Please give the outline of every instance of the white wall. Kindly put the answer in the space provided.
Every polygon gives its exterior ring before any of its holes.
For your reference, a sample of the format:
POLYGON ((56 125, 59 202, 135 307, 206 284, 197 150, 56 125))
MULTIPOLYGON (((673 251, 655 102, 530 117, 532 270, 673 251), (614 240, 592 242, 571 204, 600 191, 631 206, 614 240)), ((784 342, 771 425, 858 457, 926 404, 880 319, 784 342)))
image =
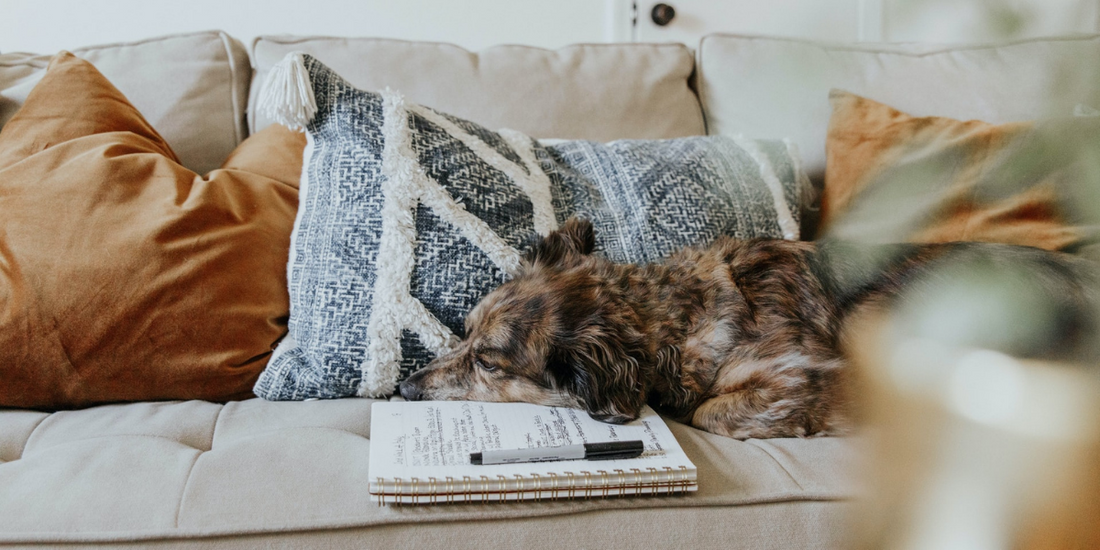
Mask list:
POLYGON ((985 42, 1003 39, 1085 32, 1091 33, 1100 30, 1100 1, 1094 0, 879 0, 883 2, 884 35, 893 41, 950 42, 965 36, 969 41, 985 42))
POLYGON ((196 30, 222 29, 248 43, 254 35, 283 33, 304 35, 371 36, 451 42, 474 50, 501 43, 519 43, 552 48, 572 43, 616 40, 679 41, 694 45, 700 36, 712 32, 782 35, 841 41, 872 40, 940 42, 980 42, 1019 37, 1099 31, 1100 0, 13 0, 0 0, 0 52, 21 51, 52 53, 58 50, 196 30), (676 7, 678 15, 669 26, 659 27, 651 23, 648 12, 657 1, 663 1, 676 7), (638 28, 630 28, 631 6, 638 4, 638 28))
MULTIPOLYGON (((693 44, 701 35, 719 32, 797 37, 833 41, 943 42, 983 42, 1083 32, 1092 33, 1100 30, 1100 0, 636 0, 639 8, 639 22, 634 38, 646 41, 680 41, 693 44), (653 24, 650 14, 653 6, 660 2, 672 5, 678 13, 671 24, 663 27, 653 24)), ((618 0, 629 3, 635 0, 618 0)))
POLYGON ((552 48, 571 43, 603 41, 605 1, 599 0, 140 0, 0 0, 0 52, 23 51, 52 53, 62 49, 143 38, 172 33, 214 29, 220 29, 248 43, 252 37, 264 34, 317 34, 337 36, 371 36, 452 42, 474 50, 501 43, 520 43, 552 48))

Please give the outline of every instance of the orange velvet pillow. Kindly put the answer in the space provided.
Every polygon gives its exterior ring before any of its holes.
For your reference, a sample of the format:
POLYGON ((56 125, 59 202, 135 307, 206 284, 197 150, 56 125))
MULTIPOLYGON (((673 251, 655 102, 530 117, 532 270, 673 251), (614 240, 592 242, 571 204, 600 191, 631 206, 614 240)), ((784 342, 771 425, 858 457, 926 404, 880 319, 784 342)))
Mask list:
POLYGON ((67 408, 116 401, 171 399, 224 400, 247 397, 277 340, 285 333, 288 307, 285 269, 294 217, 304 137, 276 125, 244 141, 222 167, 203 178, 181 166, 172 150, 119 91, 90 64, 67 53, 59 54, 18 112, 0 132, 0 407, 67 408))
POLYGON ((1091 216, 1077 208, 1084 193, 1095 187, 1097 174, 1094 164, 1100 151, 1100 118, 1083 117, 996 125, 978 121, 962 121, 939 117, 915 117, 879 103, 850 93, 834 90, 830 95, 833 111, 827 135, 827 165, 818 236, 826 234, 859 240, 929 242, 970 241, 1001 242, 1068 251, 1084 244, 1095 230, 1083 221, 1091 216))

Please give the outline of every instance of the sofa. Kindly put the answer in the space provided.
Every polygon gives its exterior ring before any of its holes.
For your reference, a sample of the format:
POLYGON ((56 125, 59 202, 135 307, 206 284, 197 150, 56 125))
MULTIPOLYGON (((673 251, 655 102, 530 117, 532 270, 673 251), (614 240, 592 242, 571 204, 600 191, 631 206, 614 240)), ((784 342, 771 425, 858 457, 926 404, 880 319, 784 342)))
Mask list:
MULTIPOLYGON (((672 431, 698 469, 698 493, 676 496, 412 506, 379 506, 367 491, 371 398, 269 402, 255 397, 229 401, 183 400, 123 402, 60 410, 0 409, 0 546, 9 547, 99 546, 200 547, 620 548, 842 548, 850 546, 854 503, 866 491, 859 437, 736 441, 669 421, 672 431)), ((845 89, 919 116, 931 115, 999 124, 1072 114, 1077 109, 1100 107, 1100 36, 1067 36, 990 45, 834 44, 770 37, 710 35, 693 47, 676 44, 589 44, 551 50, 504 45, 473 53, 447 44, 364 38, 264 36, 247 47, 225 33, 213 31, 71 50, 93 64, 128 98, 192 171, 202 174, 219 167, 239 143, 272 123, 255 108, 261 85, 273 65, 293 50, 313 55, 362 89, 396 88, 412 100, 493 128, 514 128, 540 139, 662 139, 705 134, 787 139, 800 150, 803 168, 819 191, 824 183, 830 89, 845 89)), ((0 125, 10 120, 43 74, 50 56, 9 53, 0 55, 0 125)), ((814 238, 817 212, 812 206, 803 215, 802 238, 814 238)))

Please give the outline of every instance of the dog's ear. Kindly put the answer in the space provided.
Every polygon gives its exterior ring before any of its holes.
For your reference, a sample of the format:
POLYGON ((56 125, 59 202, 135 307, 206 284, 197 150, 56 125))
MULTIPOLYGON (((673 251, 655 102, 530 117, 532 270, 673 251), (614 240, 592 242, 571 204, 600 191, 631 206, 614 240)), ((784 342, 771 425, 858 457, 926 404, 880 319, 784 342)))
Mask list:
POLYGON ((592 339, 576 348, 560 351, 548 366, 560 386, 580 399, 589 415, 596 420, 619 424, 637 419, 645 403, 638 360, 631 356, 621 340, 614 338, 592 339))
POLYGON ((571 218, 565 222, 561 228, 538 240, 526 254, 525 259, 529 265, 535 265, 554 266, 563 264, 566 259, 575 255, 579 256, 589 254, 595 249, 595 235, 593 226, 590 221, 578 218, 571 218))

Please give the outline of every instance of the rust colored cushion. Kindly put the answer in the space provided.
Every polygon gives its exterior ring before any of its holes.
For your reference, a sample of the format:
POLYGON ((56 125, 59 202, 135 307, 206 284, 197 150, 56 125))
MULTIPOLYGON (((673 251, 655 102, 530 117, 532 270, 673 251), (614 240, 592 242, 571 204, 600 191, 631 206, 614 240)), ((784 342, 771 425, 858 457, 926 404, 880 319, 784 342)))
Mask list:
POLYGON ((875 242, 900 241, 925 242, 972 241, 999 242, 1073 251, 1093 238, 1096 229, 1084 221, 1094 217, 1077 207, 1089 203, 1085 195, 1096 191, 1096 159, 1100 148, 1100 117, 1081 117, 995 125, 973 120, 963 121, 940 117, 914 117, 883 104, 846 92, 835 90, 830 95, 833 111, 827 135, 827 168, 818 236, 829 235, 875 242))
POLYGON ((181 166, 172 150, 119 91, 90 64, 65 52, 57 56, 20 110, 0 132, 0 407, 71 408, 106 402, 167 399, 226 400, 247 397, 275 342, 285 333, 288 308, 285 268, 297 199, 297 188, 304 137, 275 126, 243 142, 220 169, 202 177, 181 166))

